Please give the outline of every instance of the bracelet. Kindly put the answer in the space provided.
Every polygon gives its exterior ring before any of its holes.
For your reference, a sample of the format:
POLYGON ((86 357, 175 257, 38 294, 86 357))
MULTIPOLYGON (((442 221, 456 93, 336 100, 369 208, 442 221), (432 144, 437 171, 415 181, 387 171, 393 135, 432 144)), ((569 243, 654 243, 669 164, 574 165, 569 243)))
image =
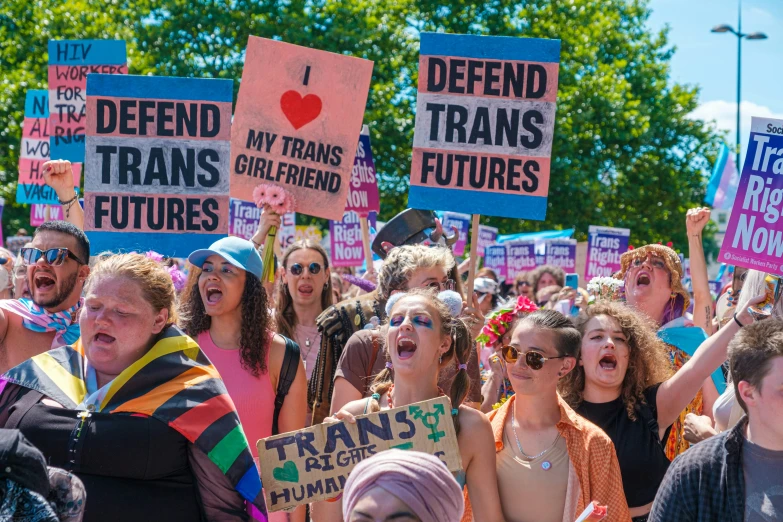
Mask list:
POLYGON ((58 200, 59 204, 64 205, 62 206, 69 205, 70 205, 78 199, 78 194, 74 193, 74 197, 72 199, 65 201, 59 200, 59 197, 58 200))
POLYGON ((742 328, 744 327, 743 323, 741 323, 737 317, 737 313, 736 311, 733 315, 734 321, 738 324, 740 328, 742 328))
POLYGON ((251 242, 255 245, 256 249, 258 249, 263 248, 261 247, 263 246, 258 243, 252 238, 251 237, 251 242))

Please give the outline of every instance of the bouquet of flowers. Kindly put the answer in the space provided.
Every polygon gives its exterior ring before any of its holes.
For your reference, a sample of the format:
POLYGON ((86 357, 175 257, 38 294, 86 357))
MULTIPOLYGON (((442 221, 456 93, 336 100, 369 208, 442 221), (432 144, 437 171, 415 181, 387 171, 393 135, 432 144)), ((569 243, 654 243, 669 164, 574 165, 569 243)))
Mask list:
POLYGON ((590 295, 589 304, 602 301, 619 301, 621 302, 625 300, 624 289, 624 281, 613 277, 593 277, 587 285, 587 290, 590 295))
MULTIPOLYGON (((280 186, 269 184, 260 184, 253 190, 253 200, 258 208, 264 208, 265 211, 274 213, 280 215, 293 211, 295 207, 295 201, 294 196, 280 186)), ((265 239, 263 253, 263 266, 262 281, 274 282, 274 244, 277 228, 273 226, 270 229, 265 239)))

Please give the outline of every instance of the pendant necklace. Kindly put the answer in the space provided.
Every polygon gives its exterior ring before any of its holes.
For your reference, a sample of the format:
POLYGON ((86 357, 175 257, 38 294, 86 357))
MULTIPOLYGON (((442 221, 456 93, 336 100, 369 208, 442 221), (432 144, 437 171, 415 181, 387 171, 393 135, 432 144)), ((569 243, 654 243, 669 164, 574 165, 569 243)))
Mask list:
MULTIPOLYGON (((512 428, 519 453, 527 460, 531 462, 543 456, 553 448, 554 448, 561 436, 559 432, 552 445, 538 454, 533 456, 527 455, 523 450, 516 431, 515 425, 516 423, 514 409, 512 406, 512 428)), ((550 470, 552 466, 551 462, 548 460, 544 460, 541 464, 541 468, 546 471, 550 470)))

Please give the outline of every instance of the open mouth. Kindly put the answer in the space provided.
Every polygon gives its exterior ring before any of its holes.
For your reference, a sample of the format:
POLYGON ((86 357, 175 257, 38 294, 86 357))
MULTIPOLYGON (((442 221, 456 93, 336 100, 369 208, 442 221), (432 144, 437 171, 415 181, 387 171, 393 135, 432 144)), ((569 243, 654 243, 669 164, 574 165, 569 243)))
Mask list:
POLYGON ((398 357, 402 360, 408 359, 412 357, 415 352, 417 348, 416 342, 409 338, 405 337, 398 339, 397 344, 398 357))
POLYGON ((207 302, 210 304, 214 304, 218 302, 222 299, 223 295, 222 291, 217 288, 207 288, 206 291, 207 302))
POLYGON ((615 356, 610 354, 606 354, 600 359, 599 364, 602 369, 607 370, 614 370, 617 365, 617 360, 615 356))
POLYGON ((93 337, 94 341, 104 344, 109 344, 115 341, 114 337, 104 333, 98 333, 93 337))
POLYGON ((298 287, 298 291, 301 296, 305 297, 309 297, 313 295, 313 286, 308 284, 303 284, 298 287))
POLYGON ((34 277, 34 282, 35 288, 41 290, 46 291, 52 289, 55 285, 55 281, 53 277, 46 273, 40 272, 42 273, 36 273, 34 277))
POLYGON ((646 272, 642 272, 637 275, 636 284, 638 286, 649 286, 651 283, 650 275, 646 272))

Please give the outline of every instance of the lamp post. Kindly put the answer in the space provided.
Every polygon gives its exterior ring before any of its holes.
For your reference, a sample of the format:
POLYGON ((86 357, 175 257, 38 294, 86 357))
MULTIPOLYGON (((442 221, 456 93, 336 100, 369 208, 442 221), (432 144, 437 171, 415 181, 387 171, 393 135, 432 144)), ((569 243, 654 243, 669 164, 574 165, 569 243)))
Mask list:
POLYGON ((767 38, 767 35, 761 32, 747 33, 742 33, 741 18, 741 0, 738 0, 738 29, 735 31, 730 25, 724 24, 719 25, 713 28, 710 32, 717 33, 733 33, 738 39, 737 72, 737 103, 736 126, 736 170, 741 173, 742 167, 740 160, 740 114, 741 92, 741 47, 742 39, 755 40, 763 40, 767 38))

